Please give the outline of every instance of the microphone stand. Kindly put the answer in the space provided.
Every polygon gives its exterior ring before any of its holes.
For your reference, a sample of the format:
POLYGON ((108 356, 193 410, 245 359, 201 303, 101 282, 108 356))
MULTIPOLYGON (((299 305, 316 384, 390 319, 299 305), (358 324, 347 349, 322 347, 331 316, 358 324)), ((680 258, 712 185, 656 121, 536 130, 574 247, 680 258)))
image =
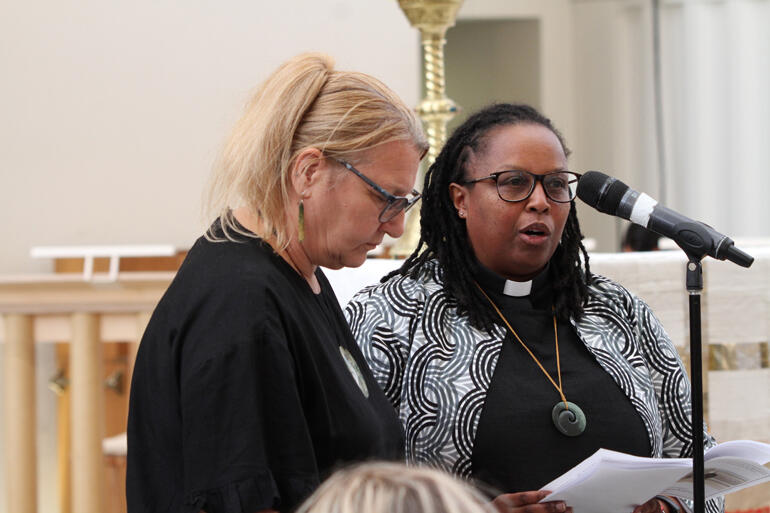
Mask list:
POLYGON ((686 287, 689 297, 689 308, 691 392, 691 428, 693 459, 693 513, 705 513, 705 488, 703 422, 703 383, 702 358, 701 293, 703 289, 702 260, 711 250, 711 238, 704 226, 696 222, 684 222, 675 226, 675 233, 680 234, 674 240, 688 257, 686 272, 686 287))
MULTIPOLYGON (((707 255, 714 254, 714 239, 709 232, 709 228, 703 224, 691 220, 675 224, 672 231, 677 235, 673 239, 688 257, 686 272, 686 287, 689 297, 690 360, 691 399, 691 429, 693 460, 693 513, 705 513, 705 487, 703 421, 703 381, 702 358, 701 303, 701 293, 703 289, 702 260, 707 255)), ((744 267, 749 267, 753 262, 753 258, 734 247, 732 241, 727 239, 729 243, 724 253, 717 252, 717 258, 723 260, 727 259, 744 267)), ((724 239, 718 243, 724 244, 724 239)))
POLYGON ((704 255, 697 257, 685 249, 688 257, 686 276, 686 286, 689 297, 689 308, 691 388, 692 388, 691 399, 692 418, 691 427, 693 458, 693 513, 705 513, 705 484, 704 461, 703 418, 703 385, 701 331, 701 294, 703 287, 702 265, 701 261, 704 255))

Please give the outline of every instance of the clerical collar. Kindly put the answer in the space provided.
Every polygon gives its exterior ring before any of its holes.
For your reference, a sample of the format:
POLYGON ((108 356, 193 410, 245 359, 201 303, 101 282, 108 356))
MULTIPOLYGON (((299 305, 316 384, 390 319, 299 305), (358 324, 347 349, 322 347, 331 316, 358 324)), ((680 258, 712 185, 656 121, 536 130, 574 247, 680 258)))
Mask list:
POLYGON ((515 297, 521 297, 530 295, 532 287, 532 279, 524 282, 520 282, 509 280, 505 280, 504 286, 502 292, 505 295, 515 297))
POLYGON ((551 283, 548 265, 536 276, 531 280, 524 282, 519 282, 508 280, 479 263, 475 278, 484 290, 503 301, 507 298, 511 300, 528 299, 535 308, 541 308, 550 309, 552 301, 551 283))

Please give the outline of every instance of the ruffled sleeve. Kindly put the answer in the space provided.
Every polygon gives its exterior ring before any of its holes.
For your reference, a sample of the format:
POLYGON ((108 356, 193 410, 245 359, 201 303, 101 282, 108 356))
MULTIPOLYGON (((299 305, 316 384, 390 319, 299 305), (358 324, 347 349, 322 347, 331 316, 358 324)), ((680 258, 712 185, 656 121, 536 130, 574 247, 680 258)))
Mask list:
POLYGON ((220 487, 194 492, 188 495, 184 504, 184 513, 197 513, 204 509, 208 512, 213 513, 225 512, 230 513, 253 513, 266 509, 280 508, 290 511, 304 498, 310 495, 317 486, 315 478, 308 479, 296 478, 287 478, 284 488, 283 498, 271 473, 267 472, 248 479, 229 483, 220 487), (288 502, 286 506, 272 506, 288 502))
POLYGON ((277 323, 267 321, 250 329, 233 330, 217 344, 221 349, 203 360, 187 366, 184 358, 195 360, 195 354, 183 355, 180 376, 180 394, 181 404, 185 510, 196 513, 202 509, 210 513, 251 513, 265 509, 291 510, 319 485, 319 480, 312 442, 299 395, 293 359, 277 323))

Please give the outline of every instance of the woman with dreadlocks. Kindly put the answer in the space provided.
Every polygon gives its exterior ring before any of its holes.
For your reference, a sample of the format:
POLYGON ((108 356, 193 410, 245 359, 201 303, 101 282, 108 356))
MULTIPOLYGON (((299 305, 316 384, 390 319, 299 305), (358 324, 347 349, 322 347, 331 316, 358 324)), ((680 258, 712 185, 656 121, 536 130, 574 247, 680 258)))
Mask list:
MULTIPOLYGON (((652 457, 692 457, 689 440, 690 392, 686 375, 672 343, 646 304, 615 282, 591 274, 573 201, 579 175, 568 170, 566 144, 550 121, 530 106, 495 104, 471 116, 451 136, 424 179, 420 245, 399 270, 384 278, 381 284, 362 290, 347 307, 347 318, 365 357, 405 426, 407 460, 430 464, 467 478, 476 479, 506 493, 494 499, 500 511, 557 512, 570 505, 555 501, 535 504, 544 497, 536 491, 601 448, 652 457)), ((658 496, 635 508, 634 513, 675 513, 682 505, 674 498, 658 496)), ((711 513, 721 510, 721 501, 707 504, 711 513)), ((705 431, 706 447, 715 443, 705 431)))

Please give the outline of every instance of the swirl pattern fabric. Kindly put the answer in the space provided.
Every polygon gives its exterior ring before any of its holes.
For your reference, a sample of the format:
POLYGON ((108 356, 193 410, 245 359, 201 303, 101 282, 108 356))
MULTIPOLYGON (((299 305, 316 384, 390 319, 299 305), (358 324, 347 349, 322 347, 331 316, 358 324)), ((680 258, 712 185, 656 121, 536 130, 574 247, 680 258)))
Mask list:
MULTIPOLYGON (((474 328, 466 318, 458 315, 455 305, 442 286, 441 271, 435 261, 422 268, 417 279, 398 275, 384 283, 364 288, 347 305, 346 315, 352 331, 377 380, 396 409, 405 429, 407 461, 432 465, 466 478, 471 477, 473 444, 480 417, 505 336, 505 330, 499 326, 488 332, 474 328)), ((654 457, 691 457, 690 426, 690 384, 673 344, 647 304, 620 285, 604 277, 595 276, 583 317, 579 322, 572 321, 578 337, 628 397, 645 425, 654 457)), ((708 513, 723 511, 723 499, 707 502, 708 513)), ((707 448, 716 444, 704 427, 704 443, 707 448)))
POLYGON ((459 475, 469 476, 474 434, 504 335, 501 330, 491 335, 475 330, 451 328, 465 324, 435 276, 423 283, 405 279, 392 280, 379 286, 367 288, 349 303, 346 314, 352 330, 359 342, 366 338, 366 344, 360 344, 376 378, 385 391, 387 397, 396 407, 404 426, 407 440, 406 453, 407 460, 428 463, 459 475), (363 302, 356 300, 365 296, 368 300, 363 302))

